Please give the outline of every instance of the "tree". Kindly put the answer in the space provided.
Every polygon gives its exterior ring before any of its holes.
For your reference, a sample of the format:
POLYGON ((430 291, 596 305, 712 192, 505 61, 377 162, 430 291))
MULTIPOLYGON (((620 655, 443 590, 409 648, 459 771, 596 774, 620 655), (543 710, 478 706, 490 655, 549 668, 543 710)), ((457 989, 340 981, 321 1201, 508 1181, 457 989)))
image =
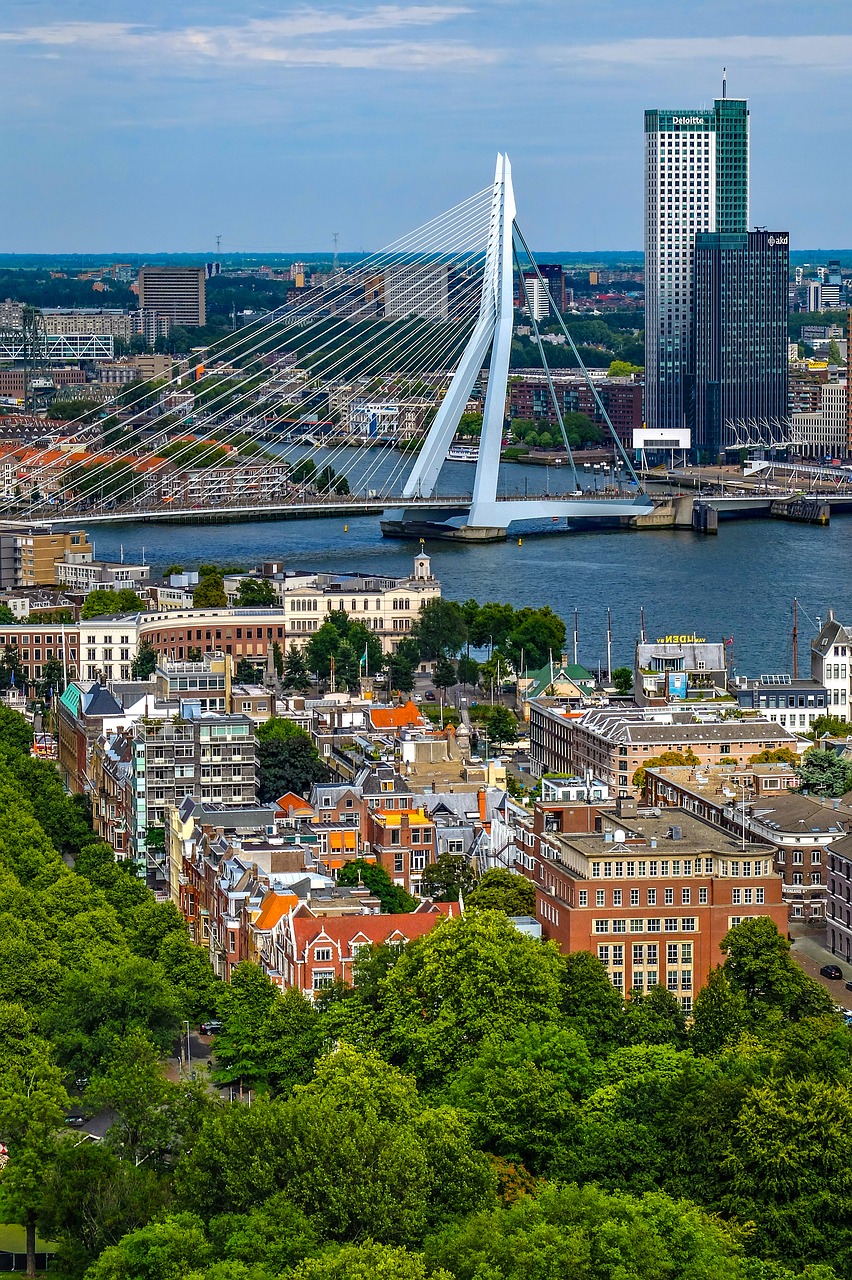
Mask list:
POLYGON ((29 721, 22 714, 0 704, 0 746, 15 754, 29 755, 33 740, 33 729, 29 721))
POLYGON ((439 1268, 426 1270, 422 1254, 368 1240, 363 1243, 348 1245, 339 1250, 323 1252, 320 1256, 305 1260, 289 1274, 289 1280, 453 1280, 452 1272, 439 1268))
POLYGON ((508 916, 534 916, 536 896, 534 883, 521 874, 499 868, 492 868, 484 874, 465 898, 466 905, 471 908, 502 911, 508 916))
POLYGON ((797 753, 785 747, 775 749, 767 748, 749 758, 749 764, 776 763, 786 763, 797 766, 800 758, 797 753))
POLYGON ((538 609, 524 608, 516 611, 511 631, 506 642, 505 651, 516 670, 538 669, 547 662, 551 654, 559 656, 564 645, 566 633, 565 623, 548 607, 538 609))
POLYGON ((305 658, 303 649, 297 645, 291 643, 287 649, 286 657, 283 661, 282 669, 279 673, 285 688, 292 689, 298 692, 305 692, 310 688, 312 683, 309 670, 305 658))
POLYGON ((421 895, 445 902, 457 902, 461 896, 466 896, 475 883, 475 875, 469 858, 456 854, 442 853, 434 863, 428 863, 421 874, 421 895))
POLYGON ((36 1221, 43 1206, 43 1174, 55 1150, 56 1136, 63 1120, 63 1111, 70 1103, 53 1060, 49 1044, 37 1034, 32 1020, 23 1006, 0 1002, 0 1142, 8 1148, 8 1162, 0 1177, 0 1215, 5 1221, 22 1223, 26 1230, 27 1275, 35 1276, 36 1221))
POLYGON ((92 590, 87 597, 81 611, 81 618, 85 619, 124 613, 143 612, 146 607, 145 602, 131 589, 125 588, 118 591, 109 588, 92 590))
POLYGON ((409 693, 414 689, 415 683, 413 665, 397 653, 392 653, 385 656, 384 666, 388 676, 389 686, 396 689, 401 693, 409 693))
POLYGON ((613 360, 609 366, 608 377, 627 377, 643 371, 642 367, 623 360, 613 360))
POLYGON ((241 657, 237 662, 234 673, 234 677, 237 682, 245 684, 253 684, 258 682, 259 673, 258 666, 247 657, 241 657))
POLYGON ((480 665, 478 661, 463 654, 458 660, 457 665, 457 673, 458 681, 465 687, 469 686, 474 689, 478 686, 480 678, 480 665))
POLYGON ((206 1237, 202 1221, 191 1213, 176 1213, 141 1227, 125 1236, 116 1244, 106 1248, 87 1273, 87 1280, 179 1280, 206 1267, 213 1259, 212 1249, 206 1237))
POLYGON ((155 672, 158 660, 157 653, 149 641, 143 638, 139 643, 131 668, 131 675, 134 680, 148 680, 155 672))
POLYGON ((6 605, 0 605, 0 623, 6 626, 15 624, 17 620, 11 609, 6 605))
POLYGON ((454 665, 447 657, 440 656, 435 665, 434 673, 432 678, 435 686, 443 691, 457 684, 457 677, 454 665))
POLYGON ((622 996, 610 981, 606 969, 597 957, 586 951, 578 951, 567 956, 563 965, 561 1011, 564 1025, 575 1029, 587 1038, 591 1052, 597 1056, 604 1056, 628 1042, 629 1033, 622 996))
POLYGON ((193 607, 198 608, 219 608, 227 606, 227 597, 224 587, 224 580, 221 574, 216 571, 206 574, 202 577, 199 569, 200 580, 193 593, 193 607))
MULTIPOLYGON (((811 728, 814 738, 819 739, 825 735, 838 738, 846 739, 852 731, 852 724, 847 720, 828 712, 814 718, 811 728)), ((793 762, 797 762, 799 757, 794 754, 793 762)), ((784 747, 779 750, 789 750, 784 747)))
POLYGON ((811 748, 802 756, 799 766, 800 789, 817 795, 829 797, 840 797, 852 789, 852 767, 833 751, 811 748))
POLYGON ((183 566, 177 563, 173 563, 163 570, 163 578, 169 578, 174 575, 179 575, 183 573, 183 566))
POLYGON ((478 708, 477 714, 485 723, 489 739, 492 745, 498 748, 517 739, 517 722, 513 713, 501 704, 496 704, 492 707, 484 708, 478 708))
POLYGON ((237 604, 241 607, 269 606, 277 604, 277 600, 273 586, 269 579, 245 577, 239 583, 237 594, 237 604))
POLYGON ((523 1024, 546 1024, 557 1021, 561 995, 562 959, 552 944, 545 945, 521 933, 499 912, 473 912, 461 917, 440 922, 429 934, 410 943, 380 985, 377 1036, 380 1049, 386 1035, 394 1057, 428 1087, 438 1087, 466 1061, 475 1056, 482 1041, 492 1035, 511 1035, 523 1024))
POLYGON ((394 885, 388 873, 379 865, 359 858, 346 862, 338 874, 337 881, 340 885, 355 886, 362 882, 375 897, 379 898, 383 912, 394 913, 407 913, 413 910, 417 904, 416 899, 400 886, 394 885))
POLYGON ((436 597, 422 603, 411 636, 417 640, 421 659, 430 660, 457 654, 463 648, 468 636, 468 630, 461 607, 455 602, 436 597))
POLYGON ((470 643, 478 647, 501 648, 505 645, 514 623, 515 613, 513 606, 509 604, 490 602, 478 606, 475 601, 468 601, 464 607, 470 635, 470 643))
POLYGON ((790 943, 780 934, 776 925, 768 916, 756 916, 729 930, 720 944, 725 958, 723 971, 734 989, 743 995, 752 1021, 758 1024, 769 1015, 792 1021, 832 1011, 831 998, 823 987, 803 973, 790 957, 790 943))
POLYGON ((269 803, 289 791, 305 796, 314 784, 327 780, 328 773, 310 736, 291 720, 275 717, 258 728, 259 796, 262 803, 269 803))
POLYGON ((832 338, 829 343, 828 352, 828 364, 837 366, 846 365, 836 339, 832 338))
POLYGON ((710 971, 706 984, 697 994, 693 1006, 693 1022, 689 1040, 698 1054, 716 1054, 727 1044, 736 1042, 749 1023, 745 994, 742 989, 734 984, 729 976, 720 965, 710 971))
POLYGON ((634 680, 633 673, 629 667, 618 667, 612 671, 612 680, 617 693, 624 695, 629 695, 633 688, 634 680))
POLYGON ((689 747, 686 753, 674 751, 666 751, 655 757, 651 757, 633 773, 632 784, 637 790, 644 791, 646 779, 646 771, 649 767, 664 766, 677 767, 698 764, 698 758, 689 747))

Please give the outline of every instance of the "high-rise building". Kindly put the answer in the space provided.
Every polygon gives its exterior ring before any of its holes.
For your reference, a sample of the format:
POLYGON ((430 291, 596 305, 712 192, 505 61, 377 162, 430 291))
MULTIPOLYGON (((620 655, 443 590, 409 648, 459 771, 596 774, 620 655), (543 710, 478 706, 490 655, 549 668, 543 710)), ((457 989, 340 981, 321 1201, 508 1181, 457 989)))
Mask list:
POLYGON ((695 235, 704 232, 745 234, 748 222, 748 108, 745 100, 721 98, 711 110, 650 110, 645 113, 645 279, 646 305, 646 395, 645 416, 649 427, 677 431, 684 427, 686 379, 690 369, 695 235))
POLYGON ((770 442, 784 439, 788 410, 788 343, 787 334, 789 233, 761 231, 739 233, 701 232, 695 236, 690 370, 685 379, 687 425, 692 434, 692 452, 703 461, 713 462, 740 438, 770 442))
POLYGON ((384 306, 386 319, 406 318, 411 315, 430 320, 446 320, 449 316, 449 268, 442 263, 412 264, 401 263, 387 268, 384 273, 384 306))
POLYGON ((140 310, 167 317, 173 325, 185 327, 198 327, 206 325, 205 280, 205 268, 157 266, 145 266, 140 268, 138 277, 139 303, 140 310))

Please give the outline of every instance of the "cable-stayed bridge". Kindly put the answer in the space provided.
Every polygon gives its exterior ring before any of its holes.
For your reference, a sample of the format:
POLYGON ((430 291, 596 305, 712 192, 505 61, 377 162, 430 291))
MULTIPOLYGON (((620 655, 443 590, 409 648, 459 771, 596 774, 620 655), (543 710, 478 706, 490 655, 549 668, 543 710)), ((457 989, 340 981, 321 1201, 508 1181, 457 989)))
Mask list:
POLYGON ((198 521, 384 512, 383 531, 390 536, 428 536, 475 540, 504 537, 512 524, 625 523, 652 508, 517 223, 509 159, 499 155, 492 185, 301 297, 206 350, 203 366, 182 364, 170 379, 131 388, 118 403, 86 416, 48 446, 5 455, 0 473, 0 519, 9 523, 45 519, 57 524, 159 520, 198 521), (505 421, 514 307, 513 275, 515 268, 529 304, 530 273, 551 307, 610 433, 624 482, 600 494, 585 490, 575 465, 532 304, 528 310, 565 451, 566 494, 530 496, 500 492, 500 457, 505 421), (441 494, 438 481, 465 412, 480 401, 485 383, 481 434, 470 493, 441 494))

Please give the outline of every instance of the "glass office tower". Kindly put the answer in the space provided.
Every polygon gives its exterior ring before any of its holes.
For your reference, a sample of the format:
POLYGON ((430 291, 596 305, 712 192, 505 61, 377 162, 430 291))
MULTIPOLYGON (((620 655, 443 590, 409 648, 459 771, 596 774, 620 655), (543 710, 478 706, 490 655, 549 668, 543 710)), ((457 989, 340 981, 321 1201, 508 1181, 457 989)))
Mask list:
POLYGON ((740 233, 747 232, 749 192, 748 179, 749 114, 746 100, 722 98, 716 101, 712 110, 650 110, 645 112, 645 245, 646 353, 645 422, 652 429, 682 430, 685 425, 687 382, 691 369, 692 316, 694 296, 694 255, 696 234, 711 232, 740 233))
POLYGON ((789 263, 789 234, 762 230, 745 233, 699 233, 695 240, 691 350, 691 368, 686 380, 687 425, 692 433, 692 451, 697 460, 715 462, 724 452, 750 441, 771 446, 785 438, 788 409, 788 350, 787 327, 789 263))

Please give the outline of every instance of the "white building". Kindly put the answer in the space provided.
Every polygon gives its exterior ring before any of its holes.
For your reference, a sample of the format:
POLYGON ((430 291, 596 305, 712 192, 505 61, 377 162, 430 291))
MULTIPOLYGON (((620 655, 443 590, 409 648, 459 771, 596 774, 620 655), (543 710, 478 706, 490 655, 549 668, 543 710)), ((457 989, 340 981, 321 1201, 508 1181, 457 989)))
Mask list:
POLYGON ((828 693, 829 713, 845 720, 849 719, 849 710, 852 703, 852 624, 841 624, 834 616, 834 611, 829 609, 829 617, 811 644, 811 676, 825 687, 828 693))
POLYGON ((449 318, 449 269, 445 264, 436 263, 432 264, 400 264, 387 268, 384 273, 384 304, 385 316, 390 319, 407 317, 412 315, 431 320, 444 320, 449 318))
POLYGON ((845 457, 849 452, 847 408, 848 402, 848 389, 845 379, 821 384, 819 388, 820 408, 813 412, 791 414, 790 420, 791 431, 797 447, 805 456, 814 458, 845 457))

